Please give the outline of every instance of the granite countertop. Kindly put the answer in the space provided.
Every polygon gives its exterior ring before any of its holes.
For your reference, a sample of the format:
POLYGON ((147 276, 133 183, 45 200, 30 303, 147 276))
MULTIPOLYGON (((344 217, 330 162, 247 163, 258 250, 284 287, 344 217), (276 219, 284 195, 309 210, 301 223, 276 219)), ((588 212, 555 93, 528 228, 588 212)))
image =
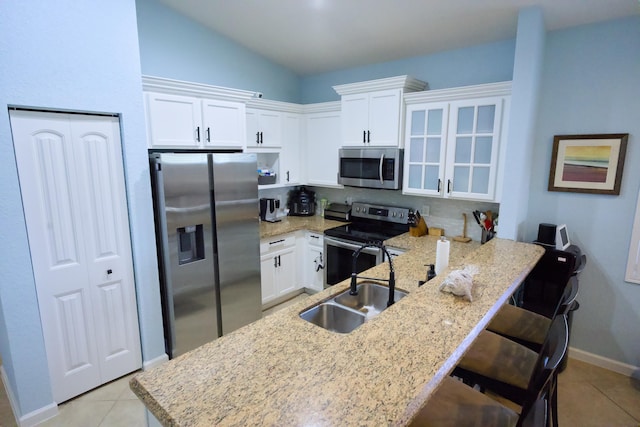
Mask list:
POLYGON ((260 238, 268 238, 279 235, 301 230, 305 230, 322 233, 327 229, 346 224, 343 222, 326 219, 320 216, 287 216, 278 222, 272 223, 264 221, 260 221, 260 238))
MULTIPOLYGON (((348 280, 157 367, 136 375, 130 382, 130 387, 162 424, 169 426, 256 425, 311 425, 318 426, 367 425, 404 425, 427 400, 444 376, 448 375, 467 348, 533 267, 544 251, 540 246, 495 238, 486 244, 451 242, 450 268, 420 288, 417 281, 425 278, 426 264, 434 262, 437 238, 433 236, 414 237, 404 234, 385 243, 409 251, 393 259, 398 288, 409 292, 408 296, 348 334, 333 333, 301 319, 298 313, 349 287, 348 280), (474 277, 473 302, 439 291, 438 287, 450 270, 471 264, 477 265, 481 271, 474 277)), ((387 278, 388 266, 383 264, 366 271, 367 276, 387 278)))

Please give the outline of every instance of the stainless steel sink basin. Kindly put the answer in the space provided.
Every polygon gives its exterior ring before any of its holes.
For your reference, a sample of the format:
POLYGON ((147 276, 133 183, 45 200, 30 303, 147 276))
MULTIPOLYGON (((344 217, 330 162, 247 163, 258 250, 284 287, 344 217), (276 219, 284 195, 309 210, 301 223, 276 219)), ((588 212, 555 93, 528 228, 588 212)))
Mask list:
MULTIPOLYGON (((374 317, 387 308, 387 304, 389 295, 389 288, 375 283, 368 282, 364 282, 357 285, 358 295, 350 295, 348 289, 334 298, 335 302, 358 311, 364 314, 368 320, 374 317)), ((404 291, 394 290, 394 303, 407 295, 404 291)))
POLYGON ((329 302, 330 303, 323 303, 306 310, 300 314, 301 318, 330 331, 341 333, 348 333, 350 332, 365 322, 365 316, 357 312, 329 302))
MULTIPOLYGON (((372 282, 364 282, 357 285, 358 295, 353 296, 349 294, 349 289, 325 301, 302 312, 300 318, 331 331, 341 333, 349 333, 368 320, 374 317, 387 308, 389 288, 372 282)), ((394 301, 397 302, 408 294, 399 290, 394 291, 394 301)))

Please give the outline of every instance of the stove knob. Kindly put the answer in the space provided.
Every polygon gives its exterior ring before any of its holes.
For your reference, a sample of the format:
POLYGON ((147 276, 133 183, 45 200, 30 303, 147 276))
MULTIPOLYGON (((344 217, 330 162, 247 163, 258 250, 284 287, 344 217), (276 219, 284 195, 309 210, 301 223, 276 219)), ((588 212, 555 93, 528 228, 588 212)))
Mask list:
POLYGON ((404 216, 404 214, 402 213, 400 213, 400 218, 403 218, 404 216))
POLYGON ((395 218, 397 215, 397 213, 395 212, 393 212, 392 216, 395 218))

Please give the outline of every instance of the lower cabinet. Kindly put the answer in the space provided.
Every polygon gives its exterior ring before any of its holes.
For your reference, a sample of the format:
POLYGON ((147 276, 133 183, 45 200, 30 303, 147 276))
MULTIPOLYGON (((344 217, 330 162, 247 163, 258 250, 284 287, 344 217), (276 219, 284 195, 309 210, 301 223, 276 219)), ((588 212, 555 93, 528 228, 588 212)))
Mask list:
POLYGON ((310 232, 306 232, 305 246, 304 277, 304 283, 305 287, 318 292, 324 290, 324 266, 323 235, 321 234, 310 232))
POLYGON ((261 270, 262 304, 270 303, 297 290, 305 288, 309 290, 318 292, 324 290, 324 267, 323 234, 309 231, 298 231, 261 240, 260 250, 261 270))
POLYGON ((262 303, 265 304, 300 287, 296 275, 296 252, 295 235, 294 233, 261 240, 261 271, 262 303))

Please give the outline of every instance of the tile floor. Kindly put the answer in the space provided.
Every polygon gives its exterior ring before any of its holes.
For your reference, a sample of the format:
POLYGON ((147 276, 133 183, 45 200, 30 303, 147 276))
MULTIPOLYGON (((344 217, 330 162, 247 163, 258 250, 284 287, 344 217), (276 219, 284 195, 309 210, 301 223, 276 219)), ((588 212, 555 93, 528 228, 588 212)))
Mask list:
MULTIPOLYGON (((559 426, 604 427, 616 426, 623 427, 640 427, 640 381, 574 359, 570 359, 566 370, 559 375, 559 426)), ((145 410, 142 404, 129 389, 128 384, 131 374, 78 397, 59 406, 59 415, 39 425, 46 427, 140 427, 146 426, 145 410)), ((0 427, 17 427, 3 387, 0 387, 0 427)), ((307 297, 304 294, 264 312, 263 317, 307 297)))

